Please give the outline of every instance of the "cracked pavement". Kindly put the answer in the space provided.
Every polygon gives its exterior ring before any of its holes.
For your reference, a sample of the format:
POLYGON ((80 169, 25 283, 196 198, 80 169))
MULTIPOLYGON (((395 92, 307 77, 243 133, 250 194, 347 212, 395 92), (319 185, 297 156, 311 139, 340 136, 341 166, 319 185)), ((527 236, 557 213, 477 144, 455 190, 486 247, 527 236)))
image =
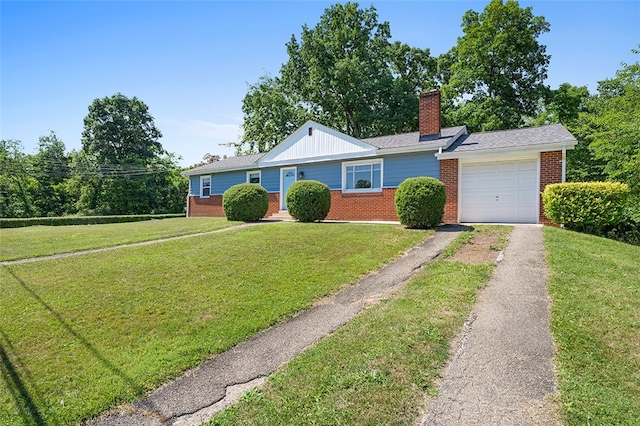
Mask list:
POLYGON ((554 353, 554 346, 549 327, 549 306, 542 230, 542 226, 515 226, 511 234, 508 245, 491 281, 481 293, 472 313, 463 328, 447 371, 437 399, 425 416, 423 425, 559 425, 560 421, 554 417, 551 399, 557 394, 551 359, 554 353))
POLYGON ((177 379, 164 385, 146 397, 132 404, 120 408, 88 423, 93 426, 121 426, 198 425, 207 420, 216 412, 235 402, 241 393, 261 384, 268 375, 325 336, 339 328, 369 305, 403 286, 416 271, 438 255, 465 227, 454 225, 447 225, 439 228, 435 234, 413 248, 403 256, 330 297, 323 299, 307 310, 280 324, 274 326, 229 350, 216 356, 177 379))

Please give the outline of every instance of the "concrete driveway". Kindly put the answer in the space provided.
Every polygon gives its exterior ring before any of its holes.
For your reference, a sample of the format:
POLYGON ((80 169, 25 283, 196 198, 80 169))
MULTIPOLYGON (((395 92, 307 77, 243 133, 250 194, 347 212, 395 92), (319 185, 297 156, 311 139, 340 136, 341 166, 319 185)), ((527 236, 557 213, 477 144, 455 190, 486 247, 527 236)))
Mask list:
POLYGON ((510 236, 509 243, 490 283, 480 294, 479 299, 460 336, 438 397, 428 411, 423 425, 557 425, 561 424, 553 415, 552 397, 557 393, 551 360, 555 350, 549 327, 549 306, 542 230, 541 226, 523 225, 515 227, 510 236))

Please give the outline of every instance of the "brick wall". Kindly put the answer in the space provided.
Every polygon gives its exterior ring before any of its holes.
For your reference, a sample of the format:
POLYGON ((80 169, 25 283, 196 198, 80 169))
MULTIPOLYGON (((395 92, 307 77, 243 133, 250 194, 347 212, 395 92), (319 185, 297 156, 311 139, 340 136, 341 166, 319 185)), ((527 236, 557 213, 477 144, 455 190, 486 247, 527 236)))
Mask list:
POLYGON ((557 225, 546 217, 544 213, 542 198, 541 194, 547 185, 549 184, 562 182, 562 151, 540 152, 540 201, 539 222, 548 225, 557 225))
POLYGON ((340 190, 331 190, 331 208, 326 220, 370 220, 393 221, 399 221, 396 211, 394 198, 396 190, 395 188, 383 188, 382 192, 364 193, 344 193, 340 190))
MULTIPOLYGON (((189 217, 225 217, 222 205, 222 195, 214 195, 207 198, 203 198, 196 196, 191 196, 188 198, 189 206, 189 217)), ((269 207, 266 216, 267 217, 279 211, 279 193, 268 193, 269 207)))
POLYGON ((446 196, 445 211, 443 219, 444 223, 458 223, 458 159, 445 159, 440 161, 440 179, 445 185, 446 196))

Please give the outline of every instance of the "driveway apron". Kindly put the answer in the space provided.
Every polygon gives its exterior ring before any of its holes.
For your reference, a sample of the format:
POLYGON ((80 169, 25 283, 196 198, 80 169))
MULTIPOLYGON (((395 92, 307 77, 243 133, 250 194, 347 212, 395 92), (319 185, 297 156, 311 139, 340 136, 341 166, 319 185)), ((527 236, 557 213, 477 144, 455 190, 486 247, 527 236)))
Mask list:
POLYGON ((486 288, 480 293, 479 299, 464 327, 446 374, 437 399, 426 414, 424 425, 556 425, 561 423, 552 415, 550 398, 556 391, 551 359, 554 353, 554 347, 549 327, 549 299, 546 286, 546 274, 542 230, 540 226, 523 225, 515 227, 493 277, 486 288))

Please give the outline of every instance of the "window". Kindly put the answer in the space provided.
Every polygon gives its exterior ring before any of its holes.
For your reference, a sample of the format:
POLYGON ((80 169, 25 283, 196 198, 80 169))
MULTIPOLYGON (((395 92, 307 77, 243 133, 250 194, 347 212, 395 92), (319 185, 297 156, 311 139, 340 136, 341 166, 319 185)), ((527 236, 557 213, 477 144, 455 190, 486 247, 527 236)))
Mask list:
POLYGON ((201 176, 200 179, 200 196, 203 197, 209 197, 211 193, 211 176, 201 176))
POLYGON ((382 187, 382 159, 378 160, 371 160, 343 163, 343 191, 348 192, 370 192, 381 191, 382 187))
POLYGON ((260 184, 261 182, 261 172, 259 171, 251 171, 247 172, 247 182, 250 183, 260 184))

